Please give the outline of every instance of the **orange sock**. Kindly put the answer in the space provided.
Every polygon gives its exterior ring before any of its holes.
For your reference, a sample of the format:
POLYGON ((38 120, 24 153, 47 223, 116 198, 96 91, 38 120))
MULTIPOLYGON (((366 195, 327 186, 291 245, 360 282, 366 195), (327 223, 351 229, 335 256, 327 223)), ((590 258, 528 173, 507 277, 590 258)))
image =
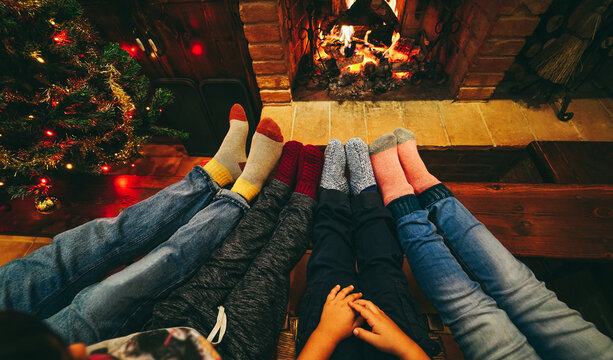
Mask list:
POLYGON ((398 156, 397 147, 397 141, 394 134, 385 134, 376 139, 369 147, 370 156, 375 176, 383 197, 384 204, 387 205, 392 201, 402 196, 414 193, 414 190, 407 180, 404 173, 398 156))
POLYGON ((406 177, 408 181, 412 186, 417 194, 418 194, 435 185, 441 183, 438 179, 429 173, 418 152, 415 135, 409 130, 402 128, 397 128, 394 132, 397 139, 398 147, 398 155, 406 177))

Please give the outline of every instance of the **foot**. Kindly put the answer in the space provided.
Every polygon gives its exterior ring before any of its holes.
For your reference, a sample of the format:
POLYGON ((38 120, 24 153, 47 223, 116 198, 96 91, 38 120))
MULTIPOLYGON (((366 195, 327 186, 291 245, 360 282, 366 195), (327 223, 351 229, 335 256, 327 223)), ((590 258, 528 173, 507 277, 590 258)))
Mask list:
POLYGON ((404 173, 398 156, 397 147, 397 140, 395 134, 391 133, 380 136, 369 147, 371 160, 376 180, 382 193, 384 204, 387 205, 392 201, 402 196, 410 194, 414 194, 414 190, 407 180, 404 173))
POLYGON ((260 122, 253 137, 250 150, 250 154, 246 164, 244 170, 234 185, 231 190, 241 195, 249 202, 257 195, 279 159, 283 148, 283 137, 279 127, 271 118, 264 118, 260 122))
POLYGON ((376 181, 369 155, 369 149, 367 144, 360 138, 353 138, 348 140, 345 146, 345 150, 350 177, 349 183, 352 194, 355 195, 359 194, 366 189, 370 189, 376 186, 376 181))
POLYGON ((298 170, 298 179, 295 192, 304 194, 314 199, 316 199, 317 190, 322 173, 322 168, 324 164, 324 154, 316 147, 312 145, 306 145, 302 150, 299 161, 298 170))
POLYGON ((398 155, 406 177, 408 181, 412 186, 417 194, 418 194, 431 187, 440 183, 438 179, 429 173, 419 154, 417 149, 416 138, 413 132, 403 128, 397 128, 394 132, 397 140, 398 148, 398 155))
POLYGON ((230 127, 219 149, 213 158, 203 168, 210 174, 214 181, 222 187, 238 178, 247 159, 245 150, 246 144, 246 140, 249 128, 245 112, 241 105, 235 104, 231 109, 229 119, 230 127))
POLYGON ((348 183, 345 174, 345 165, 346 163, 345 150, 340 140, 332 139, 329 142, 325 152, 325 159, 322 173, 320 186, 325 189, 336 190, 341 191, 348 194, 348 183))
POLYGON ((285 183, 290 187, 294 186, 296 179, 296 173, 298 164, 298 160, 301 152, 303 148, 303 144, 297 141, 288 141, 283 147, 281 158, 278 166, 275 178, 285 183))

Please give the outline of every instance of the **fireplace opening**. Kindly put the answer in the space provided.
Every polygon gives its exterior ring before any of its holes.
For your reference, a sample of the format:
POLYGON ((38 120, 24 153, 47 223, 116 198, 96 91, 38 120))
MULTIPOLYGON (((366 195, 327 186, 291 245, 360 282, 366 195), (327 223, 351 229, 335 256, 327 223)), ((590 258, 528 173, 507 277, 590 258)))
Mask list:
POLYGON ((447 60, 454 47, 450 37, 458 31, 461 23, 457 13, 461 3, 452 1, 432 3, 420 0, 415 8, 408 9, 404 0, 330 0, 325 2, 314 1, 307 7, 308 17, 308 26, 302 29, 302 37, 308 39, 306 50, 300 61, 294 83, 294 99, 304 99, 331 98, 335 100, 364 100, 376 98, 382 100, 416 98, 450 98, 447 84, 449 77, 446 71, 447 60), (423 27, 407 29, 405 24, 412 23, 405 18, 410 16, 413 23, 417 22, 423 27), (431 18, 422 20, 423 15, 431 18))

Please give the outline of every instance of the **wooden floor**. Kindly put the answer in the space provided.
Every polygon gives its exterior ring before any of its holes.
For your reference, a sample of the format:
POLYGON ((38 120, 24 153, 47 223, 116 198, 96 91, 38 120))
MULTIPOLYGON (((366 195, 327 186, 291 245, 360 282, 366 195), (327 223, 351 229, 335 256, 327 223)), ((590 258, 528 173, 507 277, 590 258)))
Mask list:
POLYGON ((570 122, 560 122, 549 104, 537 108, 529 108, 510 100, 493 100, 486 102, 453 102, 449 100, 437 101, 388 101, 368 102, 348 101, 341 103, 330 101, 295 102, 291 105, 278 106, 270 105, 264 107, 262 116, 269 116, 280 124, 285 138, 318 145, 325 145, 331 139, 337 138, 343 141, 353 137, 361 137, 368 144, 381 135, 392 131, 397 127, 405 127, 416 133, 418 144, 423 148, 442 148, 460 146, 489 147, 524 146, 533 141, 613 141, 613 100, 604 98, 600 99, 574 99, 568 109, 576 114, 570 122))

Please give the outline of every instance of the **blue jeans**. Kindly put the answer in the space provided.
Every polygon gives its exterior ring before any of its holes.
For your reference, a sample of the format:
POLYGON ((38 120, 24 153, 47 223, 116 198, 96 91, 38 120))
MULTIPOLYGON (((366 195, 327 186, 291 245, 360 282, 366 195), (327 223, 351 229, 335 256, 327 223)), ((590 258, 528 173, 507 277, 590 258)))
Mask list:
POLYGON ((97 219, 56 236, 51 244, 24 258, 15 260, 0 268, 0 308, 29 312, 40 318, 47 318, 47 323, 67 341, 93 343, 131 332, 141 326, 151 302, 181 282, 195 271, 235 226, 248 208, 246 201, 236 193, 221 189, 201 167, 195 167, 183 180, 162 190, 150 198, 128 208, 115 218, 97 219), (129 263, 135 258, 144 254, 148 255, 119 272, 101 281, 102 277, 114 268, 129 263))
MULTIPOLYGON (((471 359, 526 358, 561 359, 613 359, 613 342, 580 316, 578 312, 570 309, 539 281, 529 268, 515 258, 451 193, 443 184, 432 187, 420 195, 419 201, 425 210, 419 209, 419 204, 403 214, 396 213, 400 240, 418 282, 446 323, 452 330, 466 357, 471 359)), ((410 196, 403 200, 418 202, 410 196)))

